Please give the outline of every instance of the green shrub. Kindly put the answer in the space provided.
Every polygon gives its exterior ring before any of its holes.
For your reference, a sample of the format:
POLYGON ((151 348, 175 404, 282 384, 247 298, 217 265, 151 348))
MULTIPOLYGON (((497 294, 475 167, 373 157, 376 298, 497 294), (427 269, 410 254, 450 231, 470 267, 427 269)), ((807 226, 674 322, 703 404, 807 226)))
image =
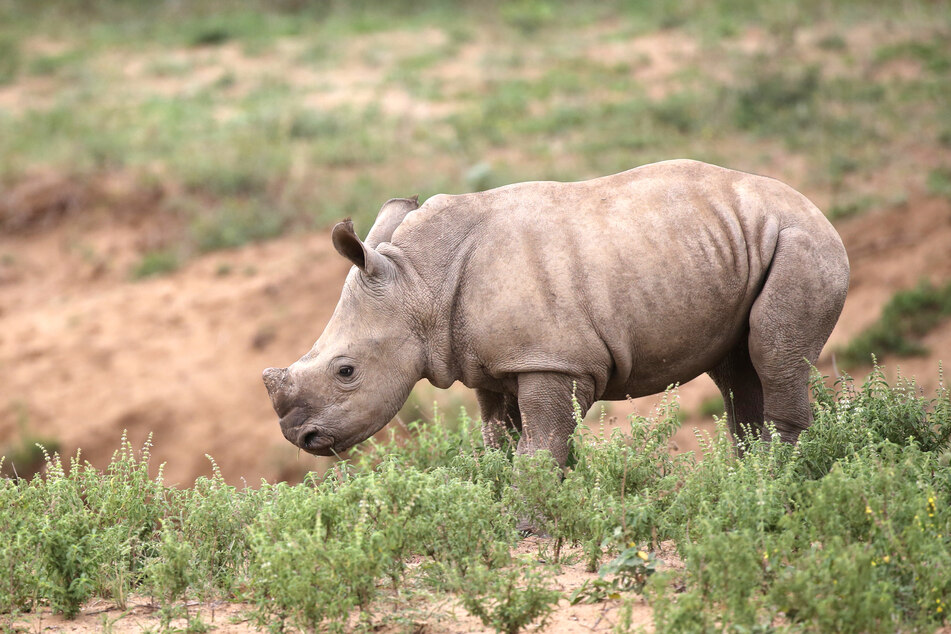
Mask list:
POLYGON ((235 593, 246 576, 250 549, 248 526, 252 524, 260 511, 262 499, 258 492, 250 488, 238 489, 225 483, 216 463, 209 457, 214 472, 211 478, 199 477, 192 487, 181 492, 176 506, 184 510, 175 520, 180 529, 180 539, 192 548, 193 584, 195 590, 200 590, 205 594, 220 592, 227 596, 235 593))
POLYGON ((869 363, 873 354, 881 357, 890 354, 901 356, 921 355, 927 352, 919 340, 942 321, 951 316, 951 281, 939 287, 925 280, 913 288, 897 292, 885 306, 878 320, 858 335, 846 346, 838 350, 842 363, 848 367, 869 363))
POLYGON ((288 219, 277 210, 266 207, 257 202, 242 202, 229 205, 225 205, 193 218, 190 229, 190 235, 201 251, 209 251, 237 247, 250 242, 263 240, 277 236, 283 231, 288 219))
POLYGON ((735 124, 741 129, 762 132, 772 132, 788 130, 800 125, 804 125, 812 118, 821 78, 819 68, 812 66, 805 69, 790 67, 775 71, 761 67, 754 70, 747 85, 741 87, 737 94, 734 115, 735 124))
POLYGON ((500 12, 504 21, 524 34, 532 34, 553 20, 555 16, 555 8, 551 3, 544 0, 512 0, 501 4, 500 12))
POLYGON ((951 198, 951 169, 945 168, 943 169, 939 168, 929 172, 927 179, 927 186, 929 191, 933 194, 947 198, 951 198))
POLYGON ((507 634, 516 634, 525 627, 537 621, 539 629, 543 626, 560 598, 560 593, 547 587, 547 574, 534 565, 530 564, 526 566, 517 566, 500 570, 491 570, 481 566, 471 569, 458 584, 462 602, 467 611, 479 618, 485 626, 507 634))
POLYGON ((40 488, 30 486, 27 480, 0 478, 0 532, 4 537, 0 542, 0 613, 15 613, 29 610, 36 604, 40 591, 37 577, 40 548, 37 531, 34 522, 43 515, 44 511, 40 488))
POLYGON ((179 255, 173 251, 165 250, 160 250, 156 251, 150 251, 144 254, 139 262, 132 270, 131 277, 135 280, 163 275, 176 271, 181 265, 179 255))
MULTIPOLYGON (((388 596, 409 604, 419 596, 452 593, 487 626, 508 633, 545 620, 561 597, 545 580, 556 571, 564 544, 580 544, 588 569, 602 575, 573 594, 569 600, 595 602, 643 589, 651 600, 657 631, 767 631, 779 621, 801 631, 925 631, 943 625, 951 583, 951 397, 944 387, 929 401, 907 380, 891 387, 878 367, 860 387, 847 378, 828 388, 817 375, 813 382, 815 421, 795 446, 755 439, 739 457, 721 423, 715 435, 699 435, 702 458, 669 455, 669 441, 678 424, 676 401, 668 398, 654 418, 631 417, 629 430, 595 434, 582 427, 572 440, 571 466, 563 473, 544 452, 528 457, 480 447, 473 422, 463 413, 458 425, 443 426, 440 419, 408 426, 414 433, 390 447, 377 442, 351 462, 297 486, 263 484, 257 489, 230 487, 212 462, 213 475, 179 491, 150 474, 149 444, 136 453, 125 437, 104 473, 74 459, 66 470, 57 456, 48 457, 45 477, 0 481, 0 611, 19 614, 45 606, 70 617, 95 595, 123 604, 133 592, 158 597, 163 628, 188 612, 182 600, 190 597, 240 599, 253 605, 251 617, 261 627, 328 631, 377 626, 372 608, 388 596), (525 519, 552 536, 548 568, 513 555, 516 519, 525 519), (672 539, 685 568, 663 571, 650 545, 672 539)), ((192 617, 189 627, 205 627, 192 617)))
POLYGON ((707 418, 717 416, 721 416, 726 412, 726 407, 722 396, 718 395, 716 396, 710 397, 701 402, 699 409, 700 416, 707 418))
POLYGON ((28 479, 41 470, 46 462, 45 451, 55 451, 59 449, 59 443, 56 439, 36 436, 29 432, 25 424, 21 426, 19 437, 17 441, 9 444, 0 450, 4 462, 0 466, 0 475, 17 479, 22 478, 28 479))
POLYGON ((75 460, 69 473, 65 473, 58 456, 48 461, 50 484, 44 489, 45 515, 33 519, 38 524, 33 528, 37 534, 37 570, 40 593, 55 611, 70 619, 77 614, 85 601, 92 597, 96 588, 100 566, 108 561, 101 547, 103 534, 97 525, 99 518, 84 503, 81 485, 82 469, 75 460))
POLYGON ((11 38, 0 36, 0 86, 12 82, 17 76, 21 62, 21 56, 19 42, 11 38))
POLYGON ((465 409, 461 409, 457 421, 448 421, 438 407, 434 406, 432 418, 415 420, 403 426, 391 426, 388 431, 388 437, 384 442, 372 437, 355 449, 352 460, 360 470, 370 469, 388 457, 394 457, 421 470, 426 470, 450 465, 459 455, 481 453, 483 446, 480 427, 468 415, 465 409))
POLYGON ((669 525, 659 529, 673 536, 687 567, 679 580, 667 575, 650 583, 658 631, 679 631, 688 624, 696 630, 712 629, 714 622, 736 630, 768 629, 779 617, 806 631, 867 632, 930 628, 943 622, 949 582, 937 571, 951 555, 948 545, 950 460, 945 459, 951 427, 951 403, 946 389, 930 402, 921 398, 910 384, 889 387, 878 369, 859 390, 846 381, 837 391, 816 390, 816 423, 802 435, 798 447, 758 441, 740 458, 730 455, 716 439, 705 447, 706 457, 687 475, 664 521, 689 524, 681 530, 669 525), (679 595, 672 588, 686 588, 679 595))
POLYGON ((191 545, 180 532, 167 525, 161 532, 161 538, 157 545, 154 558, 148 562, 144 570, 144 584, 153 594, 161 599, 168 605, 184 599, 187 590, 195 584, 194 551, 191 545))

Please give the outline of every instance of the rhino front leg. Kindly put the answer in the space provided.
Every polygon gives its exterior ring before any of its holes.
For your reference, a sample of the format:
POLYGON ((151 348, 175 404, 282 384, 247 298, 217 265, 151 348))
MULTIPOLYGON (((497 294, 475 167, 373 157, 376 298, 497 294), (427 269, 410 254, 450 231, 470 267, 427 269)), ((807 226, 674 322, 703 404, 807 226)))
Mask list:
POLYGON ((584 414, 594 401, 594 388, 592 379, 557 373, 527 373, 518 375, 518 401, 522 422, 522 432, 517 449, 518 454, 533 454, 540 450, 548 450, 562 468, 566 466, 568 455, 568 443, 576 425, 573 413, 572 396, 576 398, 584 414))
POLYGON ((522 424, 517 397, 511 394, 499 393, 481 389, 476 389, 476 397, 481 411, 483 440, 486 448, 500 449, 504 439, 514 437, 513 432, 521 432, 522 424))

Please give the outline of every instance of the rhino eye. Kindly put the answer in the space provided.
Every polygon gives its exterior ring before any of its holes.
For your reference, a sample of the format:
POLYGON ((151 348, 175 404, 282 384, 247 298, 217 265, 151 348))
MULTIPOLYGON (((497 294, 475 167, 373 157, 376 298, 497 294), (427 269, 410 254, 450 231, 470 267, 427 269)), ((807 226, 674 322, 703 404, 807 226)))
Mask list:
POLYGON ((343 377, 349 377, 353 375, 354 369, 352 366, 346 365, 339 368, 338 374, 343 377))

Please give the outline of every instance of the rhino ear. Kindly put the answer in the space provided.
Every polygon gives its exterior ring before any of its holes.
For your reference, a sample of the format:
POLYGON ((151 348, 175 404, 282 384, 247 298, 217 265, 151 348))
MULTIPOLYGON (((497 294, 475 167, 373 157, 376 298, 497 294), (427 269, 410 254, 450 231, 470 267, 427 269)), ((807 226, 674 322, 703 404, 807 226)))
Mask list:
POLYGON ((407 215, 419 207, 418 194, 412 198, 395 198, 388 201, 381 207, 376 220, 366 239, 366 246, 373 250, 381 243, 391 241, 393 233, 407 215))
POLYGON ((374 276, 383 272, 388 263, 385 257, 369 247, 358 238, 353 228, 352 221, 348 219, 335 225, 332 231, 332 241, 336 250, 369 276, 374 276))

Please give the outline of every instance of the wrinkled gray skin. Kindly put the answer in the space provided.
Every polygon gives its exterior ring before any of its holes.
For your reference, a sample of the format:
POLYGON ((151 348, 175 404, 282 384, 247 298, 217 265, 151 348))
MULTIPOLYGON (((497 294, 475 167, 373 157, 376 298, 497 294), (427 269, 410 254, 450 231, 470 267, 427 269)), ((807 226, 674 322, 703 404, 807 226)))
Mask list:
POLYGON ((475 194, 434 196, 417 209, 416 200, 394 199, 384 205, 365 242, 361 242, 348 221, 333 228, 333 245, 353 263, 333 316, 312 350, 288 368, 264 370, 264 379, 286 439, 312 454, 327 455, 348 449, 381 429, 398 411, 421 377, 444 389, 457 380, 477 391, 486 445, 497 446, 507 427, 521 430, 518 453, 547 449, 563 467, 574 424, 571 401, 573 389, 584 412, 596 401, 648 395, 708 372, 723 393, 734 438, 747 426, 762 435, 764 420, 773 421, 783 440, 794 443, 811 421, 807 378, 842 309, 849 281, 849 263, 839 235, 819 210, 802 195, 778 181, 692 161, 678 160, 648 165, 615 175, 578 183, 528 182, 475 194))

